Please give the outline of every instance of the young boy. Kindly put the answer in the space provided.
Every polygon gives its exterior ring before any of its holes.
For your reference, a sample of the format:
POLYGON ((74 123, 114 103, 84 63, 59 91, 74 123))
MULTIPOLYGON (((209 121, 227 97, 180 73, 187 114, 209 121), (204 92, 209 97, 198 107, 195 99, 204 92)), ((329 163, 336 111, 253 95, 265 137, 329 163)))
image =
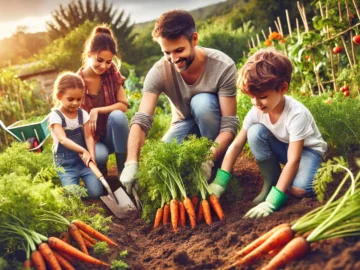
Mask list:
POLYGON ((291 63, 287 57, 274 49, 262 49, 250 57, 239 72, 238 86, 244 94, 250 96, 253 106, 246 116, 241 130, 227 151, 221 167, 218 171, 217 175, 211 186, 215 194, 219 197, 224 192, 231 177, 230 173, 237 158, 241 152, 247 140, 264 180, 264 185, 262 191, 254 200, 255 207, 250 210, 245 216, 250 218, 266 216, 279 209, 287 201, 286 191, 298 197, 303 197, 313 194, 312 186, 314 178, 327 148, 327 144, 323 139, 309 110, 302 104, 286 94, 289 88, 292 70, 291 63), (281 172, 280 163, 284 166, 281 172))

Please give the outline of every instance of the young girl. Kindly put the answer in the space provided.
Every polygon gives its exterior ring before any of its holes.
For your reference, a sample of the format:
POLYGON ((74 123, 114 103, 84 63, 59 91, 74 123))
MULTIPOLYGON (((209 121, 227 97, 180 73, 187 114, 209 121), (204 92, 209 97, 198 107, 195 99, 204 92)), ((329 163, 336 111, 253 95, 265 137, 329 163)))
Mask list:
POLYGON ((127 118, 125 114, 128 108, 128 102, 122 85, 125 78, 121 76, 113 60, 117 53, 117 44, 113 34, 110 28, 106 26, 98 26, 93 31, 91 35, 86 42, 83 54, 83 67, 79 69, 77 73, 83 78, 85 85, 85 95, 81 107, 89 113, 90 117, 89 123, 91 132, 96 142, 96 154, 95 158, 99 168, 106 174, 106 163, 110 154, 115 152, 119 176, 124 164, 126 157, 126 147, 129 131, 127 118))
POLYGON ((53 148, 55 165, 63 168, 65 172, 58 172, 60 180, 63 186, 74 184, 79 184, 79 179, 82 178, 88 191, 88 197, 98 197, 103 194, 103 189, 101 183, 88 167, 89 162, 94 159, 94 142, 90 128, 89 116, 87 112, 79 108, 84 94, 84 84, 82 79, 74 73, 70 72, 64 72, 58 76, 54 84, 53 97, 55 107, 50 114, 49 120, 49 124, 53 141, 53 148))

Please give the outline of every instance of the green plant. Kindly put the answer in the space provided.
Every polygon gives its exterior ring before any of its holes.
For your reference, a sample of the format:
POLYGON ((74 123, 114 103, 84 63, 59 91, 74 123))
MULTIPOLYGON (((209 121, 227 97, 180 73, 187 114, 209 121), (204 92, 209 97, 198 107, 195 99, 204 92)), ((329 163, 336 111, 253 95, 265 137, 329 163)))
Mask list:
POLYGON ((104 255, 109 252, 109 246, 107 242, 100 242, 96 243, 93 247, 93 250, 95 254, 100 255, 98 256, 104 255))

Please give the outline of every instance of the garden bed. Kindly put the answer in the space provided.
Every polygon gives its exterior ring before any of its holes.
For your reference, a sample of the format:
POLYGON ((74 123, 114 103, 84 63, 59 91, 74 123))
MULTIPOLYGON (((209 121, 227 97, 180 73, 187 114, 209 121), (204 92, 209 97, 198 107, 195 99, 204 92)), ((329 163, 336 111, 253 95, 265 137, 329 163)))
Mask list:
MULTIPOLYGON (((221 222, 214 218, 213 224, 209 226, 203 223, 192 230, 189 226, 179 229, 177 233, 172 232, 171 225, 166 227, 162 226, 156 229, 152 229, 152 224, 145 224, 136 213, 125 220, 113 218, 114 222, 108 234, 121 246, 119 251, 128 250, 128 255, 124 261, 133 269, 217 269, 230 265, 230 257, 237 251, 256 238, 276 225, 281 223, 294 221, 305 213, 321 204, 314 198, 297 199, 291 196, 281 211, 260 219, 242 219, 243 215, 251 208, 251 202, 261 189, 262 179, 256 165, 253 160, 242 156, 238 160, 234 169, 234 176, 243 188, 242 197, 233 204, 223 203, 226 219, 221 222)), ((301 260, 289 264, 285 269, 360 269, 360 237, 327 240, 312 244, 312 251, 301 260)), ((107 178, 115 188, 118 184, 118 179, 113 170, 107 178)), ((113 248, 110 254, 102 258, 106 261, 115 260, 119 253, 113 248)), ((78 265, 76 269, 97 269, 84 265, 78 265)), ((262 265, 259 263, 245 269, 256 269, 262 265)), ((329 188, 330 193, 336 183, 329 188)))

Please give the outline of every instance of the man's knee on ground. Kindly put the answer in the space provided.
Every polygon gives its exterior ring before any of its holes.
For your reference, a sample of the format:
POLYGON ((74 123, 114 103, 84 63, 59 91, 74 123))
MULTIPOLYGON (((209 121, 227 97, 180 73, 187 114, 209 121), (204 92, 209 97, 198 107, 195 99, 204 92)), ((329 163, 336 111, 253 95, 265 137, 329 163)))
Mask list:
POLYGON ((300 198, 306 197, 308 194, 309 193, 305 190, 304 189, 292 186, 293 187, 290 187, 288 191, 294 196, 300 198))

